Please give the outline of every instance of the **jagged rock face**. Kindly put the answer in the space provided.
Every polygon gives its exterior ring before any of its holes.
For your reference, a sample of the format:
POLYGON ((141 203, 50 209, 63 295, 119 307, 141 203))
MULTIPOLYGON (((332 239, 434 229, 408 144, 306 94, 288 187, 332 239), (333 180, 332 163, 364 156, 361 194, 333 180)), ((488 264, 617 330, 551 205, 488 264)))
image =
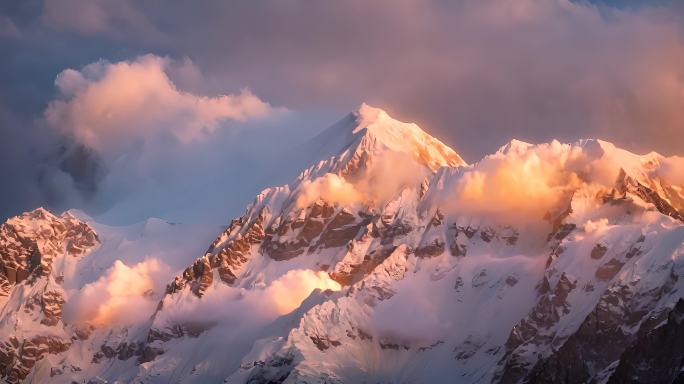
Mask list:
POLYGON ((531 374, 530 382, 541 383, 556 381, 561 377, 573 378, 567 382, 581 383, 596 377, 603 370, 616 361, 634 338, 634 330, 641 329, 642 322, 646 321, 657 300, 662 297, 669 294, 676 282, 676 275, 671 275, 669 280, 657 290, 646 297, 635 297, 634 292, 628 287, 621 285, 608 289, 601 297, 598 303, 579 328, 563 345, 549 357, 539 362, 531 374))
POLYGON ((679 383, 684 382, 684 375, 683 371, 684 365, 684 300, 680 299, 675 306, 669 313, 664 324, 655 329, 640 331, 637 339, 624 351, 614 372, 610 377, 608 384, 627 383, 679 383))
POLYGON ((218 271, 220 279, 225 283, 230 285, 234 283, 241 267, 247 262, 253 246, 261 243, 265 236, 263 225, 267 213, 262 211, 254 219, 244 216, 232 221, 226 230, 220 234, 210 246, 204 256, 198 259, 170 284, 167 290, 170 294, 182 290, 187 284, 191 285, 192 292, 201 297, 205 290, 212 284, 214 271, 218 271))
MULTIPOLYGON (((609 377, 624 351, 636 337, 637 333, 651 328, 653 319, 662 317, 664 306, 681 296, 677 287, 681 285, 682 269, 671 262, 667 257, 656 261, 658 250, 651 249, 647 237, 640 233, 623 234, 624 238, 615 246, 608 235, 603 244, 594 244, 587 256, 594 271, 593 276, 585 270, 579 272, 583 274, 582 278, 569 280, 565 272, 560 272, 565 254, 554 254, 547 266, 545 276, 539 290, 540 295, 534 310, 513 328, 506 344, 506 353, 500 364, 503 368, 497 377, 500 382, 513 383, 519 382, 542 383, 552 382, 567 383, 604 382, 609 377), (555 291, 551 292, 549 280, 560 273, 555 291), (645 272, 640 264, 650 265, 645 272), (580 305, 584 308, 573 308, 580 305)), ((571 237, 557 246, 563 248, 571 247, 571 237)), ((680 238, 674 244, 675 248, 683 244, 680 238)), ((572 232, 564 233, 563 239, 572 232)))
POLYGON ((57 354, 67 351, 71 344, 69 340, 66 341, 58 337, 50 336, 36 336, 29 339, 19 340, 12 338, 3 342, 0 348, 0 373, 5 380, 10 383, 19 383, 30 373, 35 364, 49 354, 57 354))
POLYGON ((650 181, 653 187, 649 188, 633 178, 627 175, 624 170, 621 170, 614 193, 621 194, 623 198, 629 193, 637 196, 647 203, 651 203, 660 212, 675 219, 684 222, 684 205, 682 205, 682 196, 670 187, 666 189, 660 195, 655 189, 660 185, 655 181, 650 181))
POLYGON ((60 286, 63 277, 61 271, 53 271, 53 263, 59 258, 69 258, 76 260, 82 257, 99 244, 99 238, 90 226, 67 213, 59 217, 41 208, 10 219, 0 226, 0 279, 3 283, 0 295, 6 297, 2 317, 3 322, 13 319, 26 328, 7 334, 4 329, 0 330, 2 337, 0 352, 0 374, 7 382, 21 382, 31 371, 34 366, 48 355, 58 354, 68 350, 72 343, 71 338, 62 336, 59 330, 53 331, 52 328, 64 329, 65 325, 61 323, 63 306, 65 302, 65 292, 60 286), (23 294, 26 301, 16 303, 15 296, 19 299, 23 294), (17 304, 16 309, 12 310, 6 307, 17 304), (30 323, 38 324, 31 327, 30 323))
POLYGON ((88 225, 67 214, 61 217, 57 217, 42 208, 10 219, 0 226, 0 253, 2 257, 0 261, 0 295, 7 296, 13 286, 29 278, 34 280, 42 276, 48 276, 51 271, 51 265, 54 258, 64 252, 74 257, 79 257, 99 243, 98 237, 88 225))

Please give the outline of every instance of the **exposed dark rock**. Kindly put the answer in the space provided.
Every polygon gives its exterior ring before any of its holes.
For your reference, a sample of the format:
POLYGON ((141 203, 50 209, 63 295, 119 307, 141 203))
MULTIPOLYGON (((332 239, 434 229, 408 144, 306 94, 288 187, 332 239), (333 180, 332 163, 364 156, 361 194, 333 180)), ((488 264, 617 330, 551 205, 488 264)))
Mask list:
POLYGON ((516 244, 519 238, 519 233, 515 230, 511 228, 510 227, 507 232, 501 235, 501 239, 505 240, 506 244, 510 246, 512 246, 516 244))
POLYGON ((654 190, 642 184, 635 179, 627 175, 623 169, 621 169, 615 189, 615 193, 624 196, 628 193, 632 193, 640 198, 644 201, 651 204, 660 212, 677 220, 684 222, 684 213, 678 210, 674 207, 654 190))
POLYGON ((457 277, 454 287, 454 289, 458 292, 463 287, 464 283, 462 277, 458 276, 460 277, 457 277))
POLYGON ((553 337, 553 333, 548 332, 559 320, 561 315, 569 313, 570 309, 566 300, 569 294, 577 287, 577 283, 569 278, 563 273, 553 289, 546 277, 537 287, 540 296, 534 309, 513 328, 505 345, 506 351, 504 358, 504 371, 499 379, 501 383, 516 383, 523 379, 533 367, 529 365, 524 356, 525 351, 524 347, 528 345, 532 346, 549 342, 553 337))
POLYGON ((598 303, 585 319, 577 331, 568 338, 562 346, 549 357, 538 362, 529 378, 529 383, 545 383, 549 382, 568 383, 575 383, 586 382, 619 358, 619 357, 637 336, 625 330, 637 327, 641 324, 641 329, 645 330, 651 327, 646 319, 651 307, 655 305, 656 299, 669 292, 678 278, 672 274, 667 283, 656 291, 650 292, 652 297, 635 296, 628 286, 616 286, 609 289, 602 295, 598 303))
POLYGON ((391 245, 390 247, 374 250, 365 255, 363 260, 360 264, 353 266, 351 272, 339 273, 331 273, 330 277, 341 285, 346 286, 352 285, 360 281, 369 273, 373 270, 392 254, 397 247, 391 245))
POLYGON ((252 246, 262 243, 266 236, 263 226, 265 219, 266 211, 262 209, 257 217, 245 227, 243 234, 238 233, 228 240, 225 240, 242 227, 247 221, 244 217, 231 221, 230 225, 209 247, 206 254, 198 259, 189 267, 184 270, 181 276, 177 276, 172 283, 167 286, 167 293, 171 294, 181 290, 189 283, 195 295, 202 296, 207 287, 213 282, 213 270, 217 269, 222 282, 230 285, 234 283, 237 277, 239 268, 246 263, 252 246))
POLYGON ((597 278, 604 281, 611 280, 621 269, 625 263, 615 258, 601 265, 597 270, 595 274, 597 278))
POLYGON ((496 234, 493 228, 489 227, 486 227, 486 228, 480 231, 480 236, 483 241, 487 242, 491 242, 494 237, 496 234))
POLYGON ((340 346, 341 342, 336 340, 332 340, 330 339, 326 336, 319 336, 315 335, 313 336, 309 336, 312 341, 316 346, 319 350, 324 351, 332 347, 340 346))
POLYGON ((443 253, 445 249, 445 245, 444 242, 436 238, 432 243, 420 246, 415 251, 415 255, 420 258, 428 258, 437 256, 443 253))
POLYGON ((62 310, 63 305, 65 302, 60 292, 54 291, 44 291, 41 297, 41 308, 45 317, 41 321, 42 324, 53 326, 57 324, 61 320, 62 310))
POLYGON ((640 332, 638 339, 621 355, 619 363, 609 380, 608 384, 637 383, 651 384, 668 383, 684 383, 684 299, 680 299, 669 314, 665 324, 648 332, 640 332))
POLYGON ((463 233, 469 239, 470 239, 477 233, 478 229, 470 226, 464 227, 458 226, 453 227, 456 231, 456 235, 458 235, 458 233, 463 233))
POLYGON ((467 249, 466 245, 464 244, 459 244, 458 242, 454 241, 451 246, 450 249, 452 256, 457 257, 462 257, 466 255, 467 249))
POLYGON ((289 355, 281 356, 271 356, 267 361, 254 362, 254 367, 246 381, 247 384, 281 384, 289 377, 293 369, 294 357, 289 355))
POLYGON ((5 342, 0 347, 0 374, 8 383, 17 383, 22 381, 31 371, 35 364, 49 354, 58 354, 66 351, 70 347, 71 343, 55 336, 34 336, 34 337, 20 341, 15 338, 5 342))
POLYGON ((402 237, 410 233, 413 229, 410 225, 402 222, 396 222, 398 223, 393 223, 382 228, 378 229, 379 234, 381 239, 381 244, 386 245, 393 244, 395 239, 402 237))
POLYGON ((379 344, 382 349, 400 350, 401 349, 408 350, 411 348, 408 346, 388 341, 380 341, 379 344))
POLYGON ((14 285, 22 282, 30 277, 33 279, 51 274, 52 262, 55 257, 64 253, 74 257, 80 257, 100 243, 99 239, 91 227, 69 214, 65 214, 59 217, 52 214, 44 209, 40 208, 10 219, 0 226, 0 292, 0 296, 7 296, 14 285))
POLYGON ((486 344, 486 340, 470 336, 465 339, 465 341, 454 349, 455 355, 455 360, 464 360, 468 359, 473 356, 486 344))
POLYGON ((590 255, 592 259, 599 259, 603 257, 606 253, 607 251, 607 247, 601 244, 596 244, 594 248, 592 250, 590 255))
POLYGON ((505 282, 508 286, 515 286, 518 282, 518 278, 514 276, 510 275, 506 277, 505 282))

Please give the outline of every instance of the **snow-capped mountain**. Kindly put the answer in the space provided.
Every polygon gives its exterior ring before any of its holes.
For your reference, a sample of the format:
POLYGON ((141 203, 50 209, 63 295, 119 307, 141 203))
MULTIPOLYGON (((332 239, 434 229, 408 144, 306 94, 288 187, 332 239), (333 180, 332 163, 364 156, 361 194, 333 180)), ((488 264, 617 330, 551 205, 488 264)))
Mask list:
POLYGON ((641 157, 599 140, 533 145, 514 140, 475 164, 467 165, 457 153, 413 124, 396 121, 385 112, 365 104, 308 143, 317 160, 291 183, 263 190, 239 217, 232 220, 202 254, 192 253, 202 236, 183 237, 185 227, 155 220, 124 228, 102 226, 78 211, 57 216, 41 209, 8 220, 0 229, 0 306, 0 374, 7 382, 278 383, 484 383, 552 382, 575 383, 673 382, 682 380, 684 240, 684 184, 682 159, 651 153, 641 157))

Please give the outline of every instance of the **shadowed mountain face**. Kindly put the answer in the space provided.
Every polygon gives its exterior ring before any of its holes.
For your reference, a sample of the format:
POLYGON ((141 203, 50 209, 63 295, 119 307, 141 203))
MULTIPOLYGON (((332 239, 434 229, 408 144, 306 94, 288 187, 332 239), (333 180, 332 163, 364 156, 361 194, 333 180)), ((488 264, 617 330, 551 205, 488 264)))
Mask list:
POLYGON ((413 124, 396 121, 385 112, 365 104, 308 143, 316 159, 290 184, 265 189, 210 243, 204 254, 185 254, 180 268, 166 266, 190 228, 153 219, 130 227, 106 227, 77 212, 56 216, 41 209, 8 220, 0 229, 1 280, 0 313, 0 373, 6 382, 107 382, 348 383, 363 382, 396 383, 642 382, 655 369, 652 382, 681 382, 680 319, 684 269, 684 189, 661 170, 669 159, 653 153, 641 157, 599 140, 533 145, 514 140, 477 164, 467 165, 458 154, 413 124))

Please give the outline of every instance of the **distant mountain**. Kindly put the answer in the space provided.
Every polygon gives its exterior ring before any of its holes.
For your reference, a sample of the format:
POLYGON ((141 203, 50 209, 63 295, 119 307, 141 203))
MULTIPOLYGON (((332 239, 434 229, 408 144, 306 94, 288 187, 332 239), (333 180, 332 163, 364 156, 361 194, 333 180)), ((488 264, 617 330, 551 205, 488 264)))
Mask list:
POLYGON ((184 226, 153 220, 128 228, 107 228, 76 212, 56 216, 42 208, 8 220, 0 229, 0 374, 7 382, 276 383, 562 383, 684 382, 682 367, 684 272, 684 188, 672 174, 678 160, 653 153, 639 156, 599 140, 534 145, 515 140, 475 164, 468 165, 457 153, 416 126, 392 119, 385 111, 364 105, 306 144, 317 160, 289 184, 263 190, 240 217, 233 219, 200 256, 186 253, 182 239, 184 226), (146 254, 171 259, 185 261, 186 267, 167 271, 146 254))

